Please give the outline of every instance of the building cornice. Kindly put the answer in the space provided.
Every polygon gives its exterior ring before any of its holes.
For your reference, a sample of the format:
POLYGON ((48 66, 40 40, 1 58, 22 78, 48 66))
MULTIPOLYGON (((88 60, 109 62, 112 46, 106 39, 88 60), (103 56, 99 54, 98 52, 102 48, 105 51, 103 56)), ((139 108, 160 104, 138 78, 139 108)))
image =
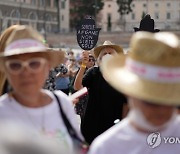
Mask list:
POLYGON ((0 1, 0 5, 10 6, 19 8, 22 7, 20 8, 25 8, 26 10, 26 8, 34 10, 38 10, 42 11, 46 10, 47 11, 56 13, 57 11, 57 9, 56 8, 52 8, 46 7, 46 8, 42 6, 33 5, 24 3, 16 2, 12 2, 14 3, 7 1, 2 1, 4 2, 0 1))
POLYGON ((177 1, 178 2, 180 0, 133 0, 133 2, 148 2, 146 1, 150 2, 154 2, 163 1, 163 2, 168 1, 166 2, 177 1))
MULTIPOLYGON (((20 22, 21 21, 29 22, 34 23, 32 22, 37 23, 44 23, 45 21, 43 20, 33 20, 25 18, 20 18, 22 19, 18 18, 6 17, 2 19, 9 20, 15 20, 20 22)), ((57 25, 59 23, 56 21, 46 21, 46 23, 47 24, 53 24, 57 25)))

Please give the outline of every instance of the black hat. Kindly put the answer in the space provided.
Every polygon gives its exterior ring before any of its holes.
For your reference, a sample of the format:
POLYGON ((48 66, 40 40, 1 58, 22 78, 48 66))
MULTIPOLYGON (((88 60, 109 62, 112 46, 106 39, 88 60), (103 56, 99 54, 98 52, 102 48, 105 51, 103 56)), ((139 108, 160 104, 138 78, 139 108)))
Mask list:
POLYGON ((139 31, 143 31, 154 32, 152 33, 157 32, 161 31, 158 29, 154 29, 154 20, 150 18, 152 17, 148 14, 146 15, 145 16, 140 22, 140 27, 139 28, 135 27, 134 26, 134 30, 135 32, 139 31))

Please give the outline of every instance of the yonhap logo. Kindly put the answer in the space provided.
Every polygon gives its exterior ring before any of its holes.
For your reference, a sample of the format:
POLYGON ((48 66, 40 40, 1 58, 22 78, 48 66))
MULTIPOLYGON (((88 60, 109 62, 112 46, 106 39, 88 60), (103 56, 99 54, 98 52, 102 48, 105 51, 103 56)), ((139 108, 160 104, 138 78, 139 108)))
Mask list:
POLYGON ((151 133, 147 138, 147 142, 150 148, 155 148, 161 144, 161 137, 159 132, 154 132, 156 133, 151 133))
POLYGON ((168 144, 180 144, 180 138, 178 137, 161 137, 161 136, 159 132, 154 132, 156 133, 152 133, 148 135, 147 140, 147 144, 148 144, 150 148, 154 148, 158 147, 161 143, 163 140, 163 143, 168 144))

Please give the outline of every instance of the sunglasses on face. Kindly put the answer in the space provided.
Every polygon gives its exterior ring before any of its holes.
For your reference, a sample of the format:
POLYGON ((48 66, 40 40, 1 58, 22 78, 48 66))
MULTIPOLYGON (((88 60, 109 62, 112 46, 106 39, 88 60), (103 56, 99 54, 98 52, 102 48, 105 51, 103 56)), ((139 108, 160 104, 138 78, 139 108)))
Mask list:
POLYGON ((95 60, 93 59, 89 59, 89 62, 92 62, 90 61, 95 62, 95 60))
POLYGON ((26 61, 19 60, 17 59, 7 60, 5 63, 5 65, 10 73, 15 74, 15 75, 18 74, 23 71, 24 67, 28 68, 28 70, 29 70, 34 73, 35 73, 41 70, 44 65, 47 61, 45 58, 40 58, 41 57, 37 58, 33 58, 26 61))

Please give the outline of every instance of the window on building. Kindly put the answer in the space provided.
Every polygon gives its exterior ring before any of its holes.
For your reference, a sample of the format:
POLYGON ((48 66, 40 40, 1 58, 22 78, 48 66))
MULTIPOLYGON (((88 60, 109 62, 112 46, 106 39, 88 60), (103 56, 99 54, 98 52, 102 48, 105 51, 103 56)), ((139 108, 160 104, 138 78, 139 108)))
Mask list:
POLYGON ((107 15, 107 31, 111 31, 112 25, 112 23, 111 18, 112 16, 109 12, 107 15))
POLYGON ((31 0, 31 3, 32 5, 36 5, 36 0, 31 0))
POLYGON ((52 21, 52 16, 50 14, 46 14, 46 20, 48 21, 52 21))
POLYGON ((46 26, 45 29, 46 27, 46 32, 51 32, 51 25, 46 25, 46 26))
POLYGON ((148 5, 144 3, 143 6, 144 7, 146 7, 148 5))
POLYGON ((54 7, 58 6, 58 2, 60 1, 54 0, 53 4, 53 8, 54 7))
POLYGON ((7 27, 11 26, 12 21, 10 20, 8 20, 7 25, 7 27))
POLYGON ((61 8, 64 9, 65 9, 65 1, 62 1, 61 4, 61 8))
POLYGON ((51 3, 50 0, 46 0, 46 6, 50 7, 51 3))
POLYGON ((45 6, 45 0, 39 0, 39 5, 41 6, 45 6))
POLYGON ((131 16, 132 20, 135 20, 135 14, 133 12, 131 16))
POLYGON ((62 15, 61 20, 64 21, 64 15, 62 15))
POLYGON ((171 19, 171 15, 169 11, 166 15, 166 19, 171 19))
POLYGON ((159 19, 159 13, 157 12, 156 11, 154 17, 155 15, 155 19, 159 19))
POLYGON ((171 3, 167 3, 167 7, 170 7, 171 5, 171 3))
POLYGON ((155 3, 155 7, 159 7, 159 4, 157 3, 155 3))
POLYGON ((0 18, 3 18, 1 9, 0 12, 0 18))
POLYGON ((109 3, 108 7, 110 8, 111 6, 109 3))
POLYGON ((37 17, 36 13, 32 12, 30 12, 28 16, 29 16, 29 19, 34 20, 38 19, 37 18, 37 17))
POLYGON ((20 12, 17 10, 12 10, 12 11, 10 16, 14 18, 20 18, 20 12))
POLYGON ((57 21, 57 17, 54 16, 53 19, 55 21, 57 21))
POLYGON ((135 6, 135 4, 132 4, 133 9, 135 6))

